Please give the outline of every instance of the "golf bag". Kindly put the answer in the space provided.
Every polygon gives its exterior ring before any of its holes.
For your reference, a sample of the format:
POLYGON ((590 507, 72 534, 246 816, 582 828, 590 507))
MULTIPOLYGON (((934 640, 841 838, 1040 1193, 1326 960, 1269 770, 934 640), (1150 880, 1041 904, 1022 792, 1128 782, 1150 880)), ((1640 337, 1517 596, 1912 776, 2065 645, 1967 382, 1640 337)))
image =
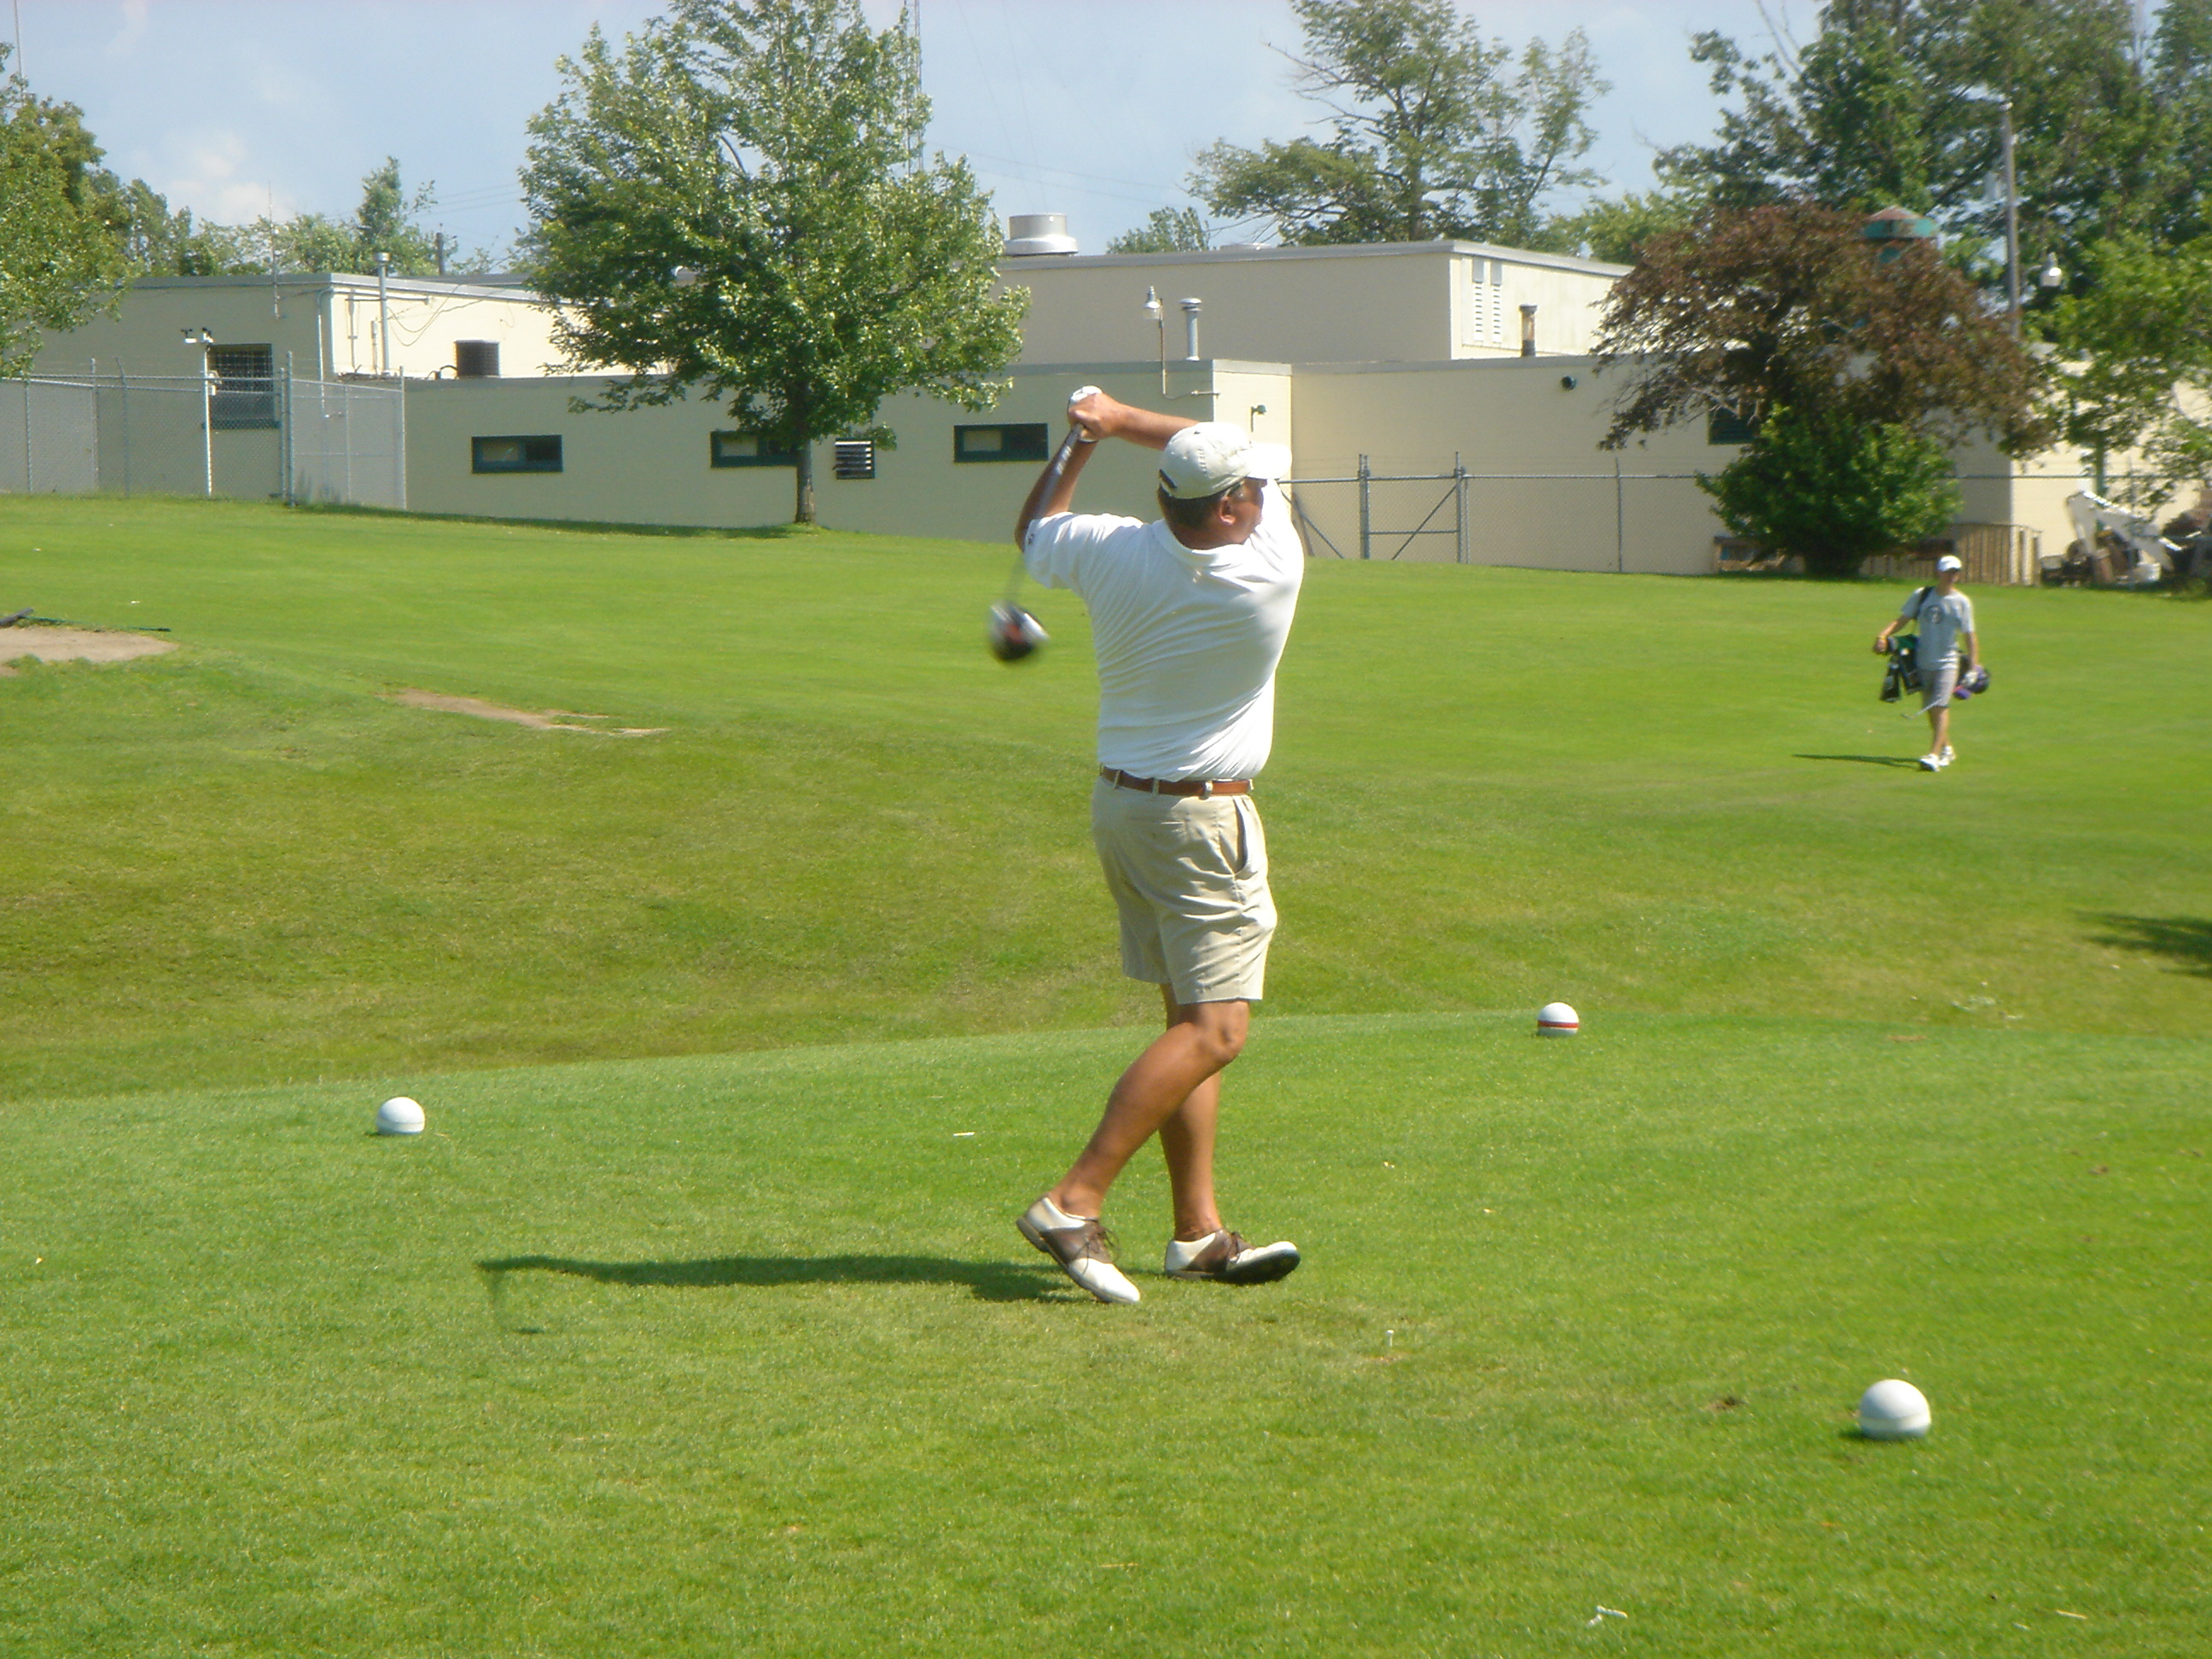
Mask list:
POLYGON ((1923 688, 1923 679, 1917 665, 1917 636, 1904 635, 1891 638, 1888 647, 1888 657, 1879 699, 1887 703, 1897 702, 1904 691, 1920 691, 1923 688))
MULTIPOLYGON (((1888 645, 1888 658, 1879 699, 1886 702, 1897 702, 1903 691, 1920 691, 1923 684, 1917 663, 1917 639, 1913 634, 1891 637, 1888 645)), ((1915 592, 1912 616, 1916 625, 1931 588, 1923 586, 1915 592)))

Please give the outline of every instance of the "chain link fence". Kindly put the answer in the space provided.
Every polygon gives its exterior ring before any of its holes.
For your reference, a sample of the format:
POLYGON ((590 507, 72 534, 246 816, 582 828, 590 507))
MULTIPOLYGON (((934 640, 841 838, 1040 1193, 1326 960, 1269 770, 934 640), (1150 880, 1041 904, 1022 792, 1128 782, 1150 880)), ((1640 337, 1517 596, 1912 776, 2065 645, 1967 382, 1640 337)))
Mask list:
POLYGON ((216 495, 401 508, 407 505, 404 390, 398 380, 324 381, 289 374, 146 376, 120 371, 82 375, 31 375, 0 384, 0 493, 216 495))
MULTIPOLYGON (((1720 570, 1774 568, 1760 549, 1723 536, 1694 471, 1633 471, 1619 466, 1583 472, 1474 471, 1456 455, 1450 472, 1381 474, 1361 455, 1351 474, 1285 478, 1297 524, 1309 557, 1387 562, 1431 562, 1644 574, 1703 574, 1720 570)), ((1939 542, 1868 560, 1864 574, 1881 579, 1905 578, 1945 552, 1957 552, 1967 564, 1968 580, 1982 585, 2032 585, 2040 580, 2040 533, 2020 525, 1960 522, 1939 542)))
POLYGON ((1292 477, 1285 480, 1309 556, 1389 562, 1439 562, 1625 571, 1710 568, 1710 519, 1692 473, 1475 471, 1455 455, 1450 472, 1380 474, 1360 455, 1354 472, 1341 476, 1292 477))

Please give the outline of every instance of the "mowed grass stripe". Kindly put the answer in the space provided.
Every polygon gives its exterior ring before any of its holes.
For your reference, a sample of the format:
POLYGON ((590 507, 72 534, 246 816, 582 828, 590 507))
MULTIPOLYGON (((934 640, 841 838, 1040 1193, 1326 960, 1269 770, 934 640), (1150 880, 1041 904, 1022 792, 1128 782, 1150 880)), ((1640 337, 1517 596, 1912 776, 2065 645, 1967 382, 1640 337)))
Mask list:
POLYGON ((1243 1294, 1157 1277, 1166 1197, 1149 1162, 1116 1194, 1115 1219, 1147 1300, 1118 1310, 1081 1299, 1013 1236, 1010 1218, 1087 1124, 1125 1033, 1023 1035, 373 1079, 371 1085, 52 1101, 7 1114, 0 1317, 10 1445, 0 1625, 18 1650, 134 1653, 1034 1652, 1541 1653, 1599 1638, 1662 1653, 2040 1652, 2066 1607, 2069 1652, 2194 1653, 2208 1601, 2201 1365, 2207 1263, 2201 1040, 1889 1029, 1804 1020, 1595 1016, 1572 1042, 1538 1042, 1523 1016, 1267 1018, 1231 1080, 1224 1195, 1238 1225, 1300 1239, 1310 1263, 1283 1285, 1243 1294), (1847 1436, 1856 1393, 1892 1373, 1928 1389, 1937 1431, 1924 1445, 1871 1446, 1847 1436), (410 1142, 366 1134, 377 1097, 404 1085, 426 1100, 432 1133, 410 1142), (1623 1631, 1585 1632, 1597 1603, 1629 1611, 1623 1631))
MULTIPOLYGON (((1040 598, 1055 647, 1011 672, 980 649, 980 610, 1005 574, 1002 550, 870 538, 659 536, 284 511, 241 503, 0 501, 11 603, 84 623, 169 626, 181 652, 119 668, 40 668, 0 684, 0 729, 15 781, 0 799, 0 1091, 18 1097, 911 1036, 1148 1023, 1152 1006, 1117 975, 1084 821, 1093 692, 1080 608, 1064 593, 1040 598), (499 726, 383 702, 403 685, 672 730, 635 741, 499 726)), ((1960 714, 1960 765, 1937 779, 1903 771, 1924 729, 1876 702, 1869 638, 1899 593, 1870 586, 1692 580, 1316 562, 1281 681, 1277 757, 1263 787, 1285 919, 1269 988, 1276 1011, 1304 1013, 1528 1007, 1556 995, 1595 1009, 1790 1014, 2147 1034, 2201 1030, 2212 981, 2211 855, 2199 821, 2212 768, 2189 711, 2203 702, 2212 608, 2142 595, 1982 590, 1976 596, 1999 689, 1960 714)))

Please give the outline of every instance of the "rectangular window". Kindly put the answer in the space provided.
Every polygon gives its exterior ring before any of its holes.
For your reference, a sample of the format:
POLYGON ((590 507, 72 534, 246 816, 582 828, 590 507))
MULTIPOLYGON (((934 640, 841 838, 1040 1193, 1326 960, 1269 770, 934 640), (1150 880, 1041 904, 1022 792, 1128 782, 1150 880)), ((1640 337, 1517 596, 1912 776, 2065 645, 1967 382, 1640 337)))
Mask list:
POLYGON ((265 344, 211 347, 207 353, 208 369, 212 380, 210 392, 210 426, 215 429, 274 428, 278 425, 272 347, 265 344))
POLYGON ((796 452, 769 447, 755 436, 733 431, 714 432, 710 438, 710 465, 714 467, 796 467, 798 458, 796 452))
POLYGON ((544 435, 475 437, 471 439, 472 471, 478 474, 513 472, 560 472, 563 471, 562 438, 557 434, 544 435))
POLYGON ((836 440, 833 451, 833 474, 836 478, 842 480, 870 480, 876 477, 876 450, 872 440, 836 440))
POLYGON ((1042 462, 1051 453, 1048 428, 1045 422, 1014 424, 961 425, 954 427, 954 459, 956 463, 1005 461, 1042 462))
POLYGON ((1742 445, 1751 443, 1758 435, 1759 422, 1747 420, 1729 409, 1716 407, 1709 411, 1707 442, 1712 445, 1742 445))

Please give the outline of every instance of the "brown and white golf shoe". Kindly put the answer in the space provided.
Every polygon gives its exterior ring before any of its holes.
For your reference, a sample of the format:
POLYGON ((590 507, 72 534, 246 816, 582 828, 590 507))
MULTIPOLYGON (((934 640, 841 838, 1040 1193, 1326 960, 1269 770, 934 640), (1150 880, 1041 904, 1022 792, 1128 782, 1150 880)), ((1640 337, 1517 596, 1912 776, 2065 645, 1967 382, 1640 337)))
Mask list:
POLYGON ((1195 1241, 1171 1241, 1167 1247, 1164 1271, 1167 1277, 1186 1279, 1203 1279, 1239 1285, 1268 1283, 1285 1278, 1301 1264, 1300 1252, 1296 1245, 1285 1240, 1264 1246, 1249 1246, 1240 1234, 1223 1229, 1195 1241))
POLYGON ((1042 1196, 1016 1222, 1020 1233, 1036 1249, 1053 1257, 1071 1279, 1097 1299, 1111 1304, 1133 1304, 1141 1300, 1139 1290, 1115 1265, 1111 1241, 1098 1218, 1075 1217, 1063 1211, 1048 1196, 1042 1196))

